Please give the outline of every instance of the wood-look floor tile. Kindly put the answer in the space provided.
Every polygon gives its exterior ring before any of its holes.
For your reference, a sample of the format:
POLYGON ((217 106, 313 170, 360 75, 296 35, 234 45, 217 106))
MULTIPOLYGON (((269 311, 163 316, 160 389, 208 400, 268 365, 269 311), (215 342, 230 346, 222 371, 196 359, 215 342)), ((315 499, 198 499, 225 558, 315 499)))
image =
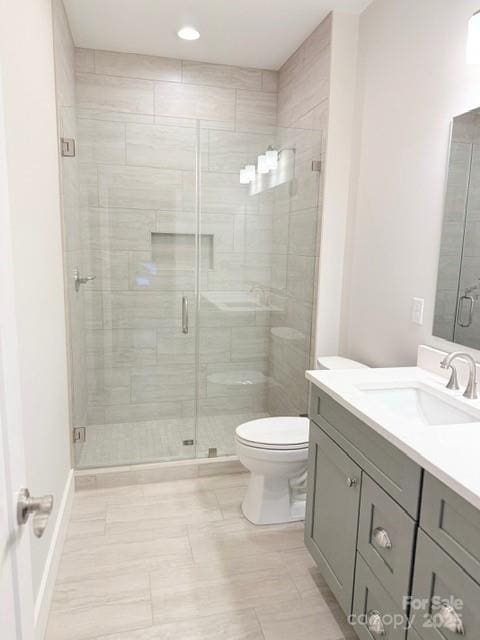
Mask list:
POLYGON ((256 613, 251 609, 209 616, 153 626, 144 629, 100 637, 95 640, 265 640, 256 613))
POLYGON ((204 515, 209 519, 209 514, 213 515, 213 519, 215 519, 215 515, 219 514, 219 506, 214 492, 205 492, 194 494, 175 496, 164 499, 161 497, 147 497, 140 499, 133 504, 108 505, 106 517, 107 523, 120 522, 124 522, 153 519, 167 518, 173 518, 188 515, 195 519, 204 515))
POLYGON ((229 532, 224 532, 215 527, 204 527, 197 529, 189 526, 189 535, 193 556, 196 561, 217 555, 221 551, 229 550, 234 552, 239 556, 245 556, 257 554, 264 552, 298 548, 303 546, 303 527, 293 524, 288 526, 275 528, 259 527, 252 529, 235 530, 233 526, 229 532))
POLYGON ((260 606, 275 602, 291 602, 300 597, 292 581, 283 573, 268 569, 243 573, 232 573, 227 575, 212 571, 209 576, 201 575, 196 579, 193 572, 189 580, 181 583, 164 581, 163 576, 152 573, 151 580, 153 614, 155 623, 170 622, 260 606))
POLYGON ((192 556, 188 538, 186 536, 169 538, 163 538, 159 535, 157 539, 134 542, 113 543, 97 541, 90 545, 86 544, 84 548, 64 554, 61 560, 57 579, 58 583, 110 575, 116 575, 128 572, 147 572, 163 566, 181 566, 192 563, 192 556))
POLYGON ((138 600, 73 610, 51 611, 45 640, 89 640, 99 635, 140 628, 151 624, 152 619, 151 604, 149 600, 138 600))
POLYGON ((266 640, 324 640, 337 640, 343 637, 342 632, 326 603, 316 598, 295 600, 286 605, 281 603, 277 603, 265 606, 257 606, 255 609, 266 640))
POLYGON ((137 572, 107 577, 100 577, 58 584, 55 589, 52 602, 52 611, 69 611, 125 602, 145 600, 150 600, 150 586, 148 573, 137 572))

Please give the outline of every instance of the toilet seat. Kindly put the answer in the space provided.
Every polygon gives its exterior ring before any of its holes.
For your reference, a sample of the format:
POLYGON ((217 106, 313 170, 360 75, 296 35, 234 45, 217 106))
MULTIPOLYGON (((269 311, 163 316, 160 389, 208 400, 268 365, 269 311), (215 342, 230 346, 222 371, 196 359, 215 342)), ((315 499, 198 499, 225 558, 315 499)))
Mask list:
POLYGON ((307 449, 309 436, 309 422, 308 418, 296 417, 269 417, 244 423, 237 427, 236 432, 236 441, 246 446, 259 449, 278 450, 286 450, 307 449))

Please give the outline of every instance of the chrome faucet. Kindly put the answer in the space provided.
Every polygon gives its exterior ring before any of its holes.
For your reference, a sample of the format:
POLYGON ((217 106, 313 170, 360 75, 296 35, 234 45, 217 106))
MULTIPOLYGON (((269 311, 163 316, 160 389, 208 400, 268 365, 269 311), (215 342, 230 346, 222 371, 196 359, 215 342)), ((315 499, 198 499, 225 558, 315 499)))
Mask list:
POLYGON ((446 369, 450 368, 452 371, 449 381, 446 386, 447 388, 456 390, 459 389, 456 369, 452 363, 453 360, 460 357, 468 361, 470 371, 468 383, 463 394, 463 396, 469 399, 478 399, 477 387, 476 366, 476 362, 470 354, 458 351, 449 354, 444 358, 440 364, 441 368, 446 369))

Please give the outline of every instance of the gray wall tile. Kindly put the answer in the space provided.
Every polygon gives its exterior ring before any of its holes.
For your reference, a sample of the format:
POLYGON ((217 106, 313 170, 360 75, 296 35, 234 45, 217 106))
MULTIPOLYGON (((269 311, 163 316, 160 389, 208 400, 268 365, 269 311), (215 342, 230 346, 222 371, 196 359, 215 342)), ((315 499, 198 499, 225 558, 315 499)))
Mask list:
POLYGON ((181 82, 181 61, 175 59, 152 56, 96 50, 95 53, 95 70, 97 74, 154 80, 176 81, 181 82))

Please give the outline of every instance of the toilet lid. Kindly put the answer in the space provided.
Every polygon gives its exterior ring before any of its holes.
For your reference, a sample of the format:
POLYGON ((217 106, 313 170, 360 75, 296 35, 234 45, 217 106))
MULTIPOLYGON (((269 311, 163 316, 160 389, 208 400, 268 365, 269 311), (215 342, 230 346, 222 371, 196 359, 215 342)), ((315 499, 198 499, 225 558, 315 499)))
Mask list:
POLYGON ((239 425, 236 430, 237 439, 247 445, 258 447, 282 449, 292 449, 305 448, 308 446, 309 432, 309 422, 308 418, 296 417, 271 417, 250 421, 239 425))

